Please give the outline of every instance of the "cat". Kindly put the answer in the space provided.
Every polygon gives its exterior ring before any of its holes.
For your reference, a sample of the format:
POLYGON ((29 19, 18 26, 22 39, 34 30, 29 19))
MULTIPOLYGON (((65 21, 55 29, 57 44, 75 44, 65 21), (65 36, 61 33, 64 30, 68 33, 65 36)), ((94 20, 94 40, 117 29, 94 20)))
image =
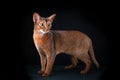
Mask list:
POLYGON ((69 69, 73 68, 78 64, 78 60, 81 60, 84 64, 85 62, 85 68, 79 72, 82 74, 86 74, 90 68, 92 61, 97 66, 95 67, 99 68, 99 64, 96 59, 94 53, 93 47, 92 44, 92 40, 85 34, 79 31, 75 30, 51 30, 52 25, 53 21, 56 16, 56 14, 52 14, 51 16, 47 17, 42 17, 36 12, 34 12, 33 15, 34 30, 33 31, 33 40, 36 48, 39 54, 40 58, 41 66, 41 70, 38 71, 38 74, 40 74, 45 77, 49 76, 51 73, 52 69, 55 59, 56 56, 61 53, 64 53, 71 56, 71 60, 72 64, 64 67, 66 68, 64 69, 69 69))

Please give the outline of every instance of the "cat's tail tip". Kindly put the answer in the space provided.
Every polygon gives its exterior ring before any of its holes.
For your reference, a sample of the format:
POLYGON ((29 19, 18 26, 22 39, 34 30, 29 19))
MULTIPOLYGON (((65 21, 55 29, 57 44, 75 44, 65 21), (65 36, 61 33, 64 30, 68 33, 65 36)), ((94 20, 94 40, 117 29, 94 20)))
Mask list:
POLYGON ((95 64, 97 68, 100 68, 100 66, 98 62, 96 61, 94 61, 95 64))

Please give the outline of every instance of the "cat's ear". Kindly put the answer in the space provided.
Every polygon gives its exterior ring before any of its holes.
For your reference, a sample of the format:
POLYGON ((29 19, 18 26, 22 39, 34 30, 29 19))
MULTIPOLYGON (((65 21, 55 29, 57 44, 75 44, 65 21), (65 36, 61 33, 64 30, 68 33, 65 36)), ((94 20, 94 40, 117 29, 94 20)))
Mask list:
POLYGON ((52 23, 53 21, 56 16, 56 14, 54 14, 48 17, 48 18, 52 23))
POLYGON ((40 20, 40 15, 36 12, 34 13, 33 14, 33 22, 36 23, 40 20))

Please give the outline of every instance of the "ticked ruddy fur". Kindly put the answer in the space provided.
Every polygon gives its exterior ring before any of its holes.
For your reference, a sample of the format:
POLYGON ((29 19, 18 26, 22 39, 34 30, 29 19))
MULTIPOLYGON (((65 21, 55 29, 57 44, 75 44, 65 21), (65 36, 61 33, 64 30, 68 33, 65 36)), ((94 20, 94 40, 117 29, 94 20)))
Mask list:
POLYGON ((82 74, 83 74, 87 73, 90 68, 92 61, 96 66, 98 69, 99 65, 95 57, 93 48, 92 44, 92 40, 85 34, 79 31, 71 30, 55 30, 51 30, 52 24, 53 21, 56 15, 57 14, 54 14, 50 16, 45 18, 46 17, 42 17, 37 13, 35 12, 33 15, 34 29, 33 33, 33 37, 34 43, 39 54, 40 58, 41 66, 41 70, 40 70, 37 72, 43 76, 49 76, 51 72, 54 62, 56 56, 61 53, 64 53, 71 56, 71 60, 72 64, 68 66, 65 66, 65 69, 69 69, 73 68, 77 65, 78 61, 78 59, 85 63, 85 68, 79 72, 82 74))

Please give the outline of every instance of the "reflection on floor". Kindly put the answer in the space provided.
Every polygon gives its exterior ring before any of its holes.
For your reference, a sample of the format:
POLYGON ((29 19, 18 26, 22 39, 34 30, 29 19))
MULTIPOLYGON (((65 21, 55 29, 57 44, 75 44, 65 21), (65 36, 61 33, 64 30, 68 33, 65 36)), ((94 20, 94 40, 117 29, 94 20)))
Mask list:
POLYGON ((82 75, 81 76, 80 71, 83 67, 84 66, 78 66, 75 68, 70 70, 66 70, 65 71, 64 66, 56 65, 53 66, 52 72, 50 76, 48 77, 42 77, 41 75, 37 74, 37 72, 40 68, 40 66, 38 65, 34 65, 36 66, 27 66, 27 72, 31 80, 99 80, 99 78, 103 75, 105 68, 101 68, 97 69, 97 68, 92 66, 89 71, 86 75, 82 75))

